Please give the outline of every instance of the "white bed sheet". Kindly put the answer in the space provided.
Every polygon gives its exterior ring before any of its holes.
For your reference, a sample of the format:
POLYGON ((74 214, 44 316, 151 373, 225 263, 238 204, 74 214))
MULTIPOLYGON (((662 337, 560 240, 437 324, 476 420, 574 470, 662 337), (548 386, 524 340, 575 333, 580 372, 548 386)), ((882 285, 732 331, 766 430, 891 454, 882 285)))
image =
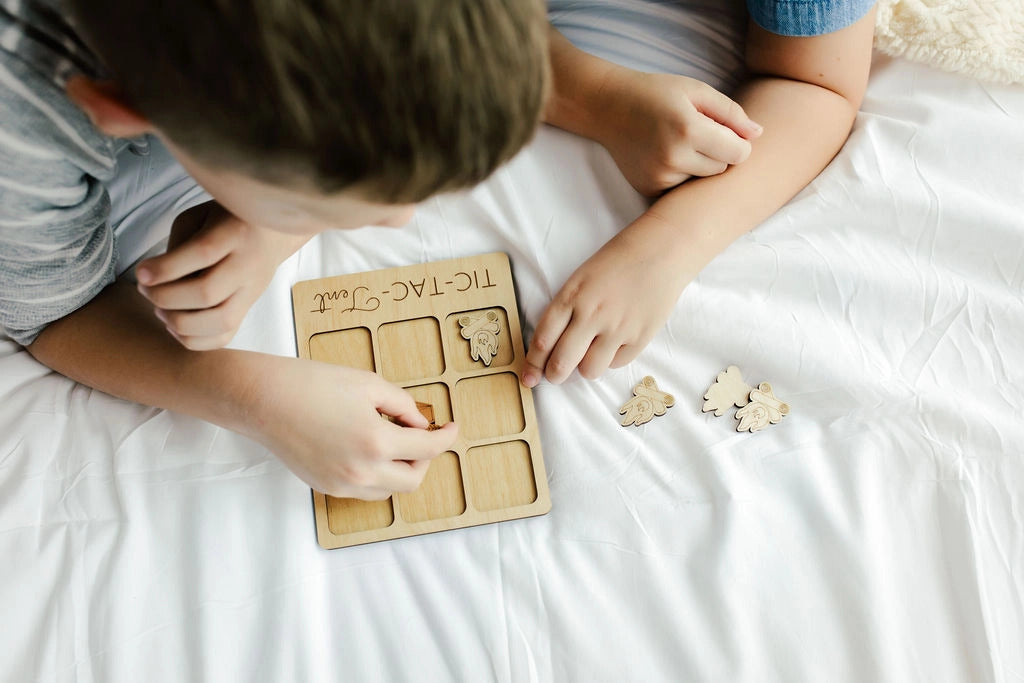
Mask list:
MULTIPOLYGON (((987 85, 911 63, 877 58, 864 107, 848 144, 827 170, 780 213, 718 257, 684 293, 667 325, 634 363, 593 382, 579 378, 535 391, 554 510, 544 517, 334 551, 317 547, 308 488, 265 450, 237 435, 192 419, 119 401, 49 373, 9 341, 0 341, 0 681, 301 681, 310 680, 539 681, 705 680, 814 681, 1022 681, 1024 670, 1024 88, 987 85), (701 396, 717 373, 735 362, 751 381, 768 380, 793 408, 784 422, 756 435, 735 433, 733 418, 701 414, 701 396), (668 415, 640 428, 620 428, 616 409, 646 373, 678 398, 668 415)), ((234 340, 237 347, 294 355, 289 288, 297 280, 499 250, 510 254, 528 332, 572 269, 645 207, 600 147, 559 131, 544 128, 528 149, 476 190, 425 202, 408 228, 322 235, 285 264, 234 340)))

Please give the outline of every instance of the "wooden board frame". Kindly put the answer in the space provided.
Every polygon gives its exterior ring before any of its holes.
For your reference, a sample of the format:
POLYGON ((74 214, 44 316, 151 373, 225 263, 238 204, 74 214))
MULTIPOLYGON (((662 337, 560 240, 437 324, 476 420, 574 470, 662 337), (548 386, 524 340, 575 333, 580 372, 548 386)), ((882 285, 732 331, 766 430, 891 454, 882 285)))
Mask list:
POLYGON ((299 282, 291 289, 299 357, 369 369, 410 391, 418 402, 431 404, 439 425, 454 418, 460 425, 460 435, 450 451, 433 461, 421 488, 411 494, 397 494, 384 501, 371 502, 332 498, 314 490, 313 499, 318 543, 330 549, 547 514, 551 506, 532 393, 521 384, 525 350, 509 260, 503 252, 299 282), (497 311, 500 325, 497 352, 489 365, 470 357, 470 342, 460 334, 459 316, 497 311))

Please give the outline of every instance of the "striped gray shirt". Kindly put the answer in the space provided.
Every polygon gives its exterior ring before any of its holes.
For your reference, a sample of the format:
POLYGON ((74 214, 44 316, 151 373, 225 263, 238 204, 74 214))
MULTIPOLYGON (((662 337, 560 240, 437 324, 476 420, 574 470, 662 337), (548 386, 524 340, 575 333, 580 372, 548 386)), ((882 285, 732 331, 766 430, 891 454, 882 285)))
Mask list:
POLYGON ((116 154, 128 143, 102 135, 65 95, 64 87, 70 75, 83 74, 94 77, 102 73, 96 59, 82 43, 59 10, 59 0, 0 0, 0 328, 23 346, 30 344, 46 325, 80 308, 114 280, 115 257, 114 238, 108 223, 110 200, 104 185, 116 174, 116 154))

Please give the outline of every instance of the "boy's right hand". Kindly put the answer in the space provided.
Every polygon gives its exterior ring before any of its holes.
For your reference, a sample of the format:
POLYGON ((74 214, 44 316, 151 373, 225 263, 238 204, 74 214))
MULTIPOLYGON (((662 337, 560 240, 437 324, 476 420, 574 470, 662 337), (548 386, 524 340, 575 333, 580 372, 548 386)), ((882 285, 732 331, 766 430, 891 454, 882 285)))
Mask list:
POLYGON ((322 363, 260 354, 252 371, 258 373, 249 390, 246 419, 248 435, 263 444, 276 455, 297 475, 316 490, 332 496, 377 500, 386 498, 395 492, 409 492, 418 487, 426 473, 430 460, 451 447, 457 436, 457 426, 453 422, 436 431, 426 431, 427 423, 410 394, 371 372, 322 363), (381 415, 395 418, 395 423, 383 419, 381 415))
POLYGON ((739 104, 707 84, 692 78, 677 75, 644 73, 617 66, 608 71, 594 107, 600 124, 596 138, 611 154, 622 173, 636 190, 647 196, 655 196, 694 176, 718 175, 732 165, 745 161, 751 152, 751 141, 761 135, 761 126, 750 119, 739 104))

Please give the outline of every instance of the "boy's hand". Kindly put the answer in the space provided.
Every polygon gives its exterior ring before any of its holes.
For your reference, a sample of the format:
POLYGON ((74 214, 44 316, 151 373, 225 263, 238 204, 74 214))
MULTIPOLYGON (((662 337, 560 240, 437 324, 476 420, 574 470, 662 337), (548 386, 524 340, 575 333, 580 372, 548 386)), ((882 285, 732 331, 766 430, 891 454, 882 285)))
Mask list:
POLYGON ((682 290, 696 273, 689 271, 663 240, 648 238, 641 222, 658 220, 646 215, 611 240, 576 270, 557 294, 540 319, 527 352, 523 381, 526 387, 536 386, 544 376, 554 384, 562 383, 577 367, 582 376, 593 380, 609 369, 626 365, 638 355, 668 318, 682 290))
POLYGON ((454 422, 438 430, 426 431, 427 421, 418 410, 412 396, 374 373, 322 363, 260 354, 261 359, 252 372, 259 374, 253 385, 248 414, 250 435, 273 452, 296 474, 315 489, 332 496, 382 500, 395 492, 413 491, 420 484, 432 459, 452 446, 458 431, 454 422), (385 420, 380 415, 395 417, 396 424, 385 420))
POLYGON ((691 177, 715 175, 746 160, 751 150, 750 141, 762 134, 761 126, 749 119, 740 105, 705 83, 691 78, 677 75, 643 73, 617 66, 609 71, 593 113, 602 120, 596 138, 610 153, 627 180, 643 195, 654 196, 681 183, 691 177))
POLYGON ((278 265, 307 239, 275 232, 242 222, 212 201, 183 212, 174 222, 166 254, 142 261, 136 269, 140 292, 155 306, 155 314, 182 345, 193 350, 205 350, 222 347, 230 342, 249 309, 270 282, 278 265))

